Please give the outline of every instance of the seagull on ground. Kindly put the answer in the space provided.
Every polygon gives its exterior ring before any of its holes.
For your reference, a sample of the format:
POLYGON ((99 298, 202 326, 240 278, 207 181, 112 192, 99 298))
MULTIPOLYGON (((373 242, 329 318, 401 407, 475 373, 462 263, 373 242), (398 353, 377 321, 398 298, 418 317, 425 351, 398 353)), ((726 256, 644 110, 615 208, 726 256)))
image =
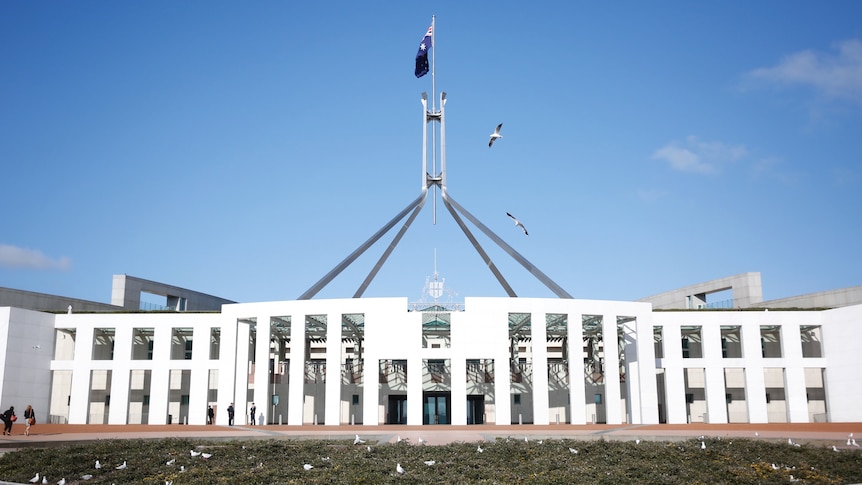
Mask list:
POLYGON ((47 477, 43 476, 42 479, 41 483, 44 485, 47 485, 49 483, 47 477))
POLYGON ((855 438, 851 438, 850 443, 850 445, 856 447, 860 447, 860 445, 856 442, 855 438))
POLYGON ((835 452, 839 452, 840 450, 834 445, 833 444, 832 449, 835 452))
POLYGON ((520 227, 526 236, 527 234, 528 236, 528 232, 523 223, 510 213, 506 212, 507 216, 511 218, 514 222, 515 226, 520 227))
POLYGON ((201 452, 193 451, 195 450, 190 450, 190 456, 192 457, 196 457, 201 455, 201 452))
POLYGON ((399 434, 397 437, 396 443, 401 443, 399 442, 403 441, 401 437, 400 436, 399 434))
POLYGON ((480 446, 482 445, 478 445, 477 448, 477 452, 480 453, 484 452, 484 449, 480 446))
POLYGON ((172 459, 167 461, 166 464, 166 465, 170 466, 174 464, 175 462, 175 458, 172 459))
POLYGON ((428 442, 425 440, 420 436, 419 438, 418 436, 418 443, 420 444, 424 444, 428 442))
POLYGON ((357 433, 354 440, 354 444, 361 444, 365 443, 365 440, 362 440, 357 433))
POLYGON ((570 447, 569 449, 570 453, 574 454, 578 454, 578 450, 570 447))
POLYGON ((122 470, 127 468, 127 464, 125 460, 122 464, 115 467, 116 470, 122 470))
POLYGON ((637 444, 639 444, 641 440, 640 439, 636 439, 635 442, 637 444))
POLYGON ((436 461, 434 460, 428 460, 426 461, 423 462, 428 466, 432 466, 435 465, 436 461))
POLYGON ((403 475, 405 472, 404 468, 399 464, 401 463, 397 463, 396 468, 396 472, 399 474, 403 475))
POLYGON ((371 445, 367 446, 367 452, 369 452, 369 454, 372 450, 373 449, 369 446, 371 445))
POLYGON ((34 477, 29 480, 30 483, 36 483, 40 481, 40 473, 37 472, 37 473, 34 477))
POLYGON ((93 475, 91 474, 86 474, 81 476, 81 479, 85 480, 89 480, 93 478, 93 475))
POLYGON ((500 133, 501 128, 503 123, 499 123, 501 124, 498 124, 494 132, 490 135, 489 144, 488 143, 489 149, 493 144, 498 138, 502 138, 502 136, 500 133))
POLYGON ((66 485, 66 479, 64 478, 57 482, 59 483, 56 485, 66 485))
POLYGON ((313 465, 307 463, 303 465, 304 470, 307 471, 308 471, 314 468, 313 465))
POLYGON ((528 438, 526 435, 524 438, 524 442, 527 443, 529 442, 528 438))
POLYGON ((95 462, 94 468, 97 469, 101 469, 102 466, 99 460, 97 459, 95 462))
POLYGON ((706 446, 704 441, 702 441, 701 444, 701 449, 706 449, 706 446))
POLYGON ((328 456, 324 457, 322 457, 321 460, 324 461, 328 461, 326 462, 330 461, 330 457, 328 456))
POLYGON ((208 459, 213 455, 210 453, 202 453, 201 455, 203 459, 208 459))

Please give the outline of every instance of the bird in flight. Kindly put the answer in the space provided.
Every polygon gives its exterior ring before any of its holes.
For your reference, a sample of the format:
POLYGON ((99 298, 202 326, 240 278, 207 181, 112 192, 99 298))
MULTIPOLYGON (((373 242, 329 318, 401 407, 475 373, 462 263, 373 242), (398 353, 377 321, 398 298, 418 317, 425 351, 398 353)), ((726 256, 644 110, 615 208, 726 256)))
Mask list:
POLYGON ((488 143, 489 148, 492 146, 496 139, 501 138, 503 137, 500 133, 501 128, 503 123, 499 123, 501 124, 498 124, 494 132, 490 135, 489 144, 488 143))
POLYGON ((507 216, 511 218, 514 222, 514 224, 522 229, 525 235, 528 235, 528 232, 523 223, 510 213, 506 212, 507 216))

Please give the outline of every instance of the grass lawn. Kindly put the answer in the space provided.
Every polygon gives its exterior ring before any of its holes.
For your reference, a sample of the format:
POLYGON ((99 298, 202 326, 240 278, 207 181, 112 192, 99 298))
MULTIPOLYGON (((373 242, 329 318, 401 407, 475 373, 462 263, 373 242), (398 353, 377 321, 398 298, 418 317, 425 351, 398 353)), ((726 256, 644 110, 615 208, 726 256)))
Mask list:
POLYGON ((732 484, 837 484, 862 483, 862 451, 844 448, 837 452, 828 447, 791 445, 760 440, 707 438, 703 440, 672 441, 582 441, 566 439, 531 441, 500 439, 494 442, 476 443, 458 443, 440 446, 428 446, 402 443, 378 445, 371 441, 357 446, 351 441, 313 440, 261 440, 213 441, 185 439, 107 440, 10 452, 0 457, 0 480, 26 483, 38 473, 54 485, 64 477, 67 484, 284 484, 370 484, 395 483, 496 484, 732 484), (210 455, 191 456, 190 450, 210 455), (403 475, 395 470, 400 463, 403 475), (95 469, 96 459, 103 467, 95 469), (116 468, 125 462, 125 469, 116 468))

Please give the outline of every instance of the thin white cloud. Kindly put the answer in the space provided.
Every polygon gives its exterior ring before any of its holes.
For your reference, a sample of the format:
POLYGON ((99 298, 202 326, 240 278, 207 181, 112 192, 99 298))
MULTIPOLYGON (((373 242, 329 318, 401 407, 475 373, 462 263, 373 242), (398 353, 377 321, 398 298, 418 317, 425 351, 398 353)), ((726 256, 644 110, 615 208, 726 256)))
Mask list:
POLYGON ((667 193, 669 192, 659 189, 652 188, 654 189, 637 189, 636 194, 639 199, 644 202, 651 203, 655 202, 669 194, 667 193))
POLYGON ((746 156, 748 152, 744 145, 731 145, 713 141, 709 142, 701 141, 697 136, 688 136, 684 143, 672 142, 660 148, 653 153, 652 159, 664 160, 668 162, 671 168, 678 171, 708 174, 717 172, 723 164, 735 161, 746 156))
POLYGON ((0 267, 40 269, 54 269, 65 270, 70 268, 71 264, 71 260, 65 256, 58 259, 54 259, 44 255, 41 251, 9 245, 0 244, 0 267))
POLYGON ((862 41, 854 38, 834 44, 838 54, 832 54, 807 50, 801 51, 787 56, 776 66, 756 69, 748 73, 752 78, 780 84, 809 86, 828 98, 848 100, 862 104, 862 41))

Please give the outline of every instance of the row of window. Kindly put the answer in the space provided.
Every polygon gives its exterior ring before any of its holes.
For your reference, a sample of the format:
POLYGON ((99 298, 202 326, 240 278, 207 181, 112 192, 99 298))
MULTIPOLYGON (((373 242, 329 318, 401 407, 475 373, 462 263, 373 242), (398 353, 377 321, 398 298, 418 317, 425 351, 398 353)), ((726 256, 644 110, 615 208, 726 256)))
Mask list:
MULTIPOLYGON (((760 341, 761 357, 768 358, 781 358, 783 354, 782 350, 783 346, 782 329, 781 325, 762 325, 760 329, 760 341)), ((740 325, 721 326, 721 349, 723 358, 743 358, 742 331, 740 325)), ((681 348, 683 358, 703 358, 703 351, 702 326, 682 326, 681 331, 681 348)), ((821 326, 800 326, 800 338, 803 358, 817 358, 822 357, 821 326)), ((654 333, 655 357, 664 358, 664 347, 663 328, 655 325, 654 333)))
MULTIPOLYGON (((113 360, 116 350, 115 328, 95 328, 93 334, 91 360, 113 360)), ((153 360, 154 340, 155 328, 134 328, 131 346, 127 350, 132 360, 153 360)), ((191 360, 193 351, 193 328, 173 328, 171 334, 170 360, 191 360)), ((75 329, 56 329, 54 360, 73 360, 77 333, 75 329)), ((221 331, 219 327, 212 327, 210 331, 209 354, 209 360, 218 360, 220 352, 220 337, 221 331)))

